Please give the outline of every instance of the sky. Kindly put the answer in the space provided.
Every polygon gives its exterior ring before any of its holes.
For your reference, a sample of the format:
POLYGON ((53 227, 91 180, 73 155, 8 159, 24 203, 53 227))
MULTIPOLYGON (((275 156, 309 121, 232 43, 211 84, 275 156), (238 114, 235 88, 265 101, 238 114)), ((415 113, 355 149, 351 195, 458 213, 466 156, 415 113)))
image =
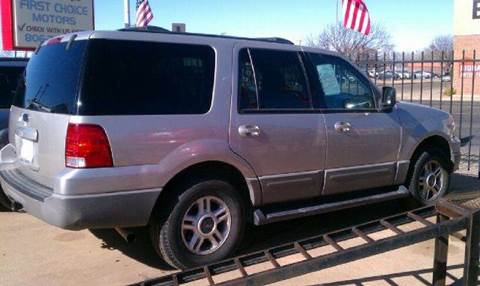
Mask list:
MULTIPOLYGON (((185 22, 187 27, 187 32, 193 32, 219 34, 224 33, 229 35, 253 37, 284 37, 298 44, 310 36, 318 35, 327 25, 335 23, 337 0, 183 0, 149 0, 154 13, 154 18, 151 24, 170 29, 172 22, 185 22)), ((391 33, 396 50, 405 52, 418 50, 427 46, 436 35, 453 34, 453 0, 365 0, 370 12, 373 25, 380 23, 391 33)), ((122 27, 124 22, 123 5, 124 0, 95 0, 95 24, 97 30, 110 30, 122 27)), ((134 22, 135 0, 130 0, 132 22, 134 22)))

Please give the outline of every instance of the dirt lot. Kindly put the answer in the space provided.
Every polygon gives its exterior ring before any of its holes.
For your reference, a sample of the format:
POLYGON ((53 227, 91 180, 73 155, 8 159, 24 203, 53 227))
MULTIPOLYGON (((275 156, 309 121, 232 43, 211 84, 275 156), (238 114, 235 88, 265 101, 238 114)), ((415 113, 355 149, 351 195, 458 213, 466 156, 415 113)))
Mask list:
MULTIPOLYGON (((163 275, 173 271, 155 256, 143 229, 138 229, 138 240, 132 244, 126 244, 113 230, 102 230, 71 232, 52 227, 26 214, 0 211, 0 285, 77 285, 81 284, 98 285, 124 285, 163 275)), ((433 240, 340 266, 324 270, 277 284, 281 285, 308 285, 315 284, 336 285, 427 285, 431 278, 433 240)), ((269 225, 249 229, 241 252, 247 252, 322 233, 338 228, 377 218, 416 207, 411 200, 399 200, 370 207, 366 207, 283 223, 269 225)), ((464 248, 464 244, 456 238, 451 238, 449 253, 449 284, 461 279, 464 248)), ((454 195, 462 195, 480 190, 480 183, 476 178, 466 175, 456 175, 453 181, 454 195)))

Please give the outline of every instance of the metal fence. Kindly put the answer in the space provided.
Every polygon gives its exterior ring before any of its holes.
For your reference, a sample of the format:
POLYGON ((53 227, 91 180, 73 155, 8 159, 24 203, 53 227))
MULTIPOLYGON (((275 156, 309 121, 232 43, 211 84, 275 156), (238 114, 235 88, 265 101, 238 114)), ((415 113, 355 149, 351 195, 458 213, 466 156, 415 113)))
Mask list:
POLYGON ((392 86, 396 88, 399 100, 418 103, 441 109, 450 113, 454 116, 456 124, 456 133, 459 138, 474 137, 471 141, 462 148, 462 171, 470 171, 477 170, 480 178, 480 64, 475 50, 471 51, 462 51, 461 55, 446 51, 435 52, 378 54, 378 53, 359 55, 350 58, 379 86, 392 86))
MULTIPOLYGON (((195 268, 132 284, 136 286, 154 286, 199 285, 222 285, 226 286, 247 285, 265 285, 289 279, 396 249, 432 239, 436 239, 433 253, 433 268, 432 285, 439 286, 446 285, 449 237, 454 236, 465 241, 465 257, 462 286, 477 285, 479 272, 480 210, 469 210, 447 201, 441 201, 435 206, 429 206, 343 229, 243 255, 201 267, 195 268), (389 229, 393 235, 377 240, 372 238, 375 234, 389 229), (360 240, 358 244, 347 246, 342 243, 354 239, 360 240), (323 252, 319 250, 328 246, 332 251, 323 252), (460 232, 465 231, 466 237, 460 232)), ((426 284, 423 278, 422 283, 426 284)))

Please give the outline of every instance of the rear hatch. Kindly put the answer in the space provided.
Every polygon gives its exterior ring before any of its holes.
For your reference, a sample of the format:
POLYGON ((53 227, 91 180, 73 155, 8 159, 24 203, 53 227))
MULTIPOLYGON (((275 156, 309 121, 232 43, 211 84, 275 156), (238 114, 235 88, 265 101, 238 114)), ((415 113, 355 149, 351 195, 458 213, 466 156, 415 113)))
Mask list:
POLYGON ((25 74, 18 87, 9 122, 9 141, 15 145, 20 163, 18 170, 24 175, 35 181, 53 189, 53 178, 57 173, 65 168, 65 138, 70 117, 76 113, 78 93, 79 92, 84 59, 86 51, 87 41, 83 40, 70 41, 57 38, 45 44, 33 55, 28 64, 25 74))

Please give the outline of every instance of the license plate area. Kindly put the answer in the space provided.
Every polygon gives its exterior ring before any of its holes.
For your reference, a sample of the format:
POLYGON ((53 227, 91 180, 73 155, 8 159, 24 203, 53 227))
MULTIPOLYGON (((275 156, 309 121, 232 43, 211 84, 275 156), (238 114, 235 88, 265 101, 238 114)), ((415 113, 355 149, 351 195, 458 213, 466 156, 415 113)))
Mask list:
POLYGON ((18 158, 23 162, 28 164, 32 164, 34 159, 34 142, 30 140, 22 138, 20 138, 19 147, 19 151, 18 158))

